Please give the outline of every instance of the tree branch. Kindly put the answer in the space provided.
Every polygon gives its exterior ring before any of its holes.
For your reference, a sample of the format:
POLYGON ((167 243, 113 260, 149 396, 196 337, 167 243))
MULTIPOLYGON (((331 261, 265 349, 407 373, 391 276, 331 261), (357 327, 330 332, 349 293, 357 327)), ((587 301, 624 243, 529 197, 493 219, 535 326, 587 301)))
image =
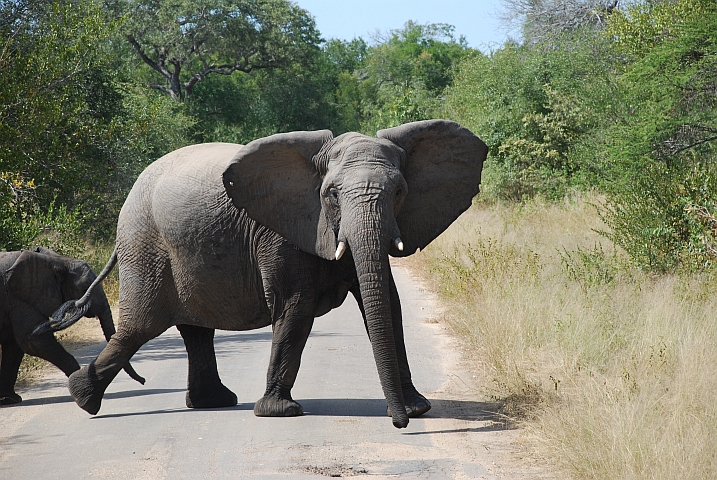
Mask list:
POLYGON ((714 136, 705 138, 691 144, 683 147, 677 150, 672 154, 675 155, 700 145, 712 141, 717 140, 717 135, 714 136))
POLYGON ((149 84, 149 87, 160 91, 164 93, 166 93, 173 97, 174 97, 174 92, 170 89, 162 85, 156 84, 149 84))
POLYGON ((191 76, 188 81, 184 83, 185 91, 188 95, 191 93, 193 86, 202 81, 211 73, 222 75, 230 75, 236 71, 240 71, 245 73, 249 73, 254 70, 260 69, 271 68, 275 62, 273 58, 264 63, 250 64, 247 59, 256 52, 251 52, 238 61, 233 64, 208 65, 204 59, 201 59, 204 66, 203 70, 191 76))
POLYGON ((130 34, 126 34, 125 37, 134 48, 137 53, 143 61, 153 69, 162 75, 169 80, 171 80, 171 74, 163 65, 159 64, 147 56, 143 49, 137 40, 130 34))

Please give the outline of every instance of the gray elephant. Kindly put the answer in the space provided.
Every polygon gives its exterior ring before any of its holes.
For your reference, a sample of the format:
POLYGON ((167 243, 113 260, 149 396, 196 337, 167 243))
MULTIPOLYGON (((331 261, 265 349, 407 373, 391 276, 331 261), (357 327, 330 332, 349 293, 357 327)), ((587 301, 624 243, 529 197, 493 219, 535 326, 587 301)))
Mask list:
MULTIPOLYGON (((0 343, 2 347, 0 365, 0 405, 19 403, 22 399, 14 390, 20 364, 25 353, 42 358, 57 366, 68 376, 80 368, 76 359, 59 344, 52 333, 33 334, 34 330, 47 322, 49 316, 66 301, 82 295, 96 278, 91 268, 83 261, 60 255, 48 249, 39 247, 32 251, 0 252, 0 343)), ((85 316, 98 317, 105 337, 108 341, 115 331, 110 307, 102 287, 98 286, 92 294, 85 316)), ((136 374, 128 363, 125 369, 134 378, 144 384, 144 379, 136 374)), ((56 331, 65 327, 59 325, 56 331)))
POLYGON ((412 123, 378 132, 376 138, 350 132, 334 138, 330 131, 284 133, 256 140, 245 146, 222 143, 189 146, 165 155, 140 174, 119 215, 115 253, 107 267, 119 262, 120 287, 118 331, 95 360, 70 376, 69 389, 78 405, 93 415, 99 411, 105 388, 142 345, 176 324, 184 341, 189 361, 187 406, 197 408, 234 406, 238 398, 219 381, 213 345, 214 330, 248 330, 273 325, 273 339, 266 391, 253 410, 257 416, 296 416, 304 412, 291 395, 303 350, 315 318, 342 304, 349 291, 354 295, 362 312, 383 389, 394 426, 401 428, 408 424, 408 417, 422 415, 431 405, 414 387, 405 351, 400 303, 388 256, 406 256, 427 245, 469 207, 478 190, 487 147, 478 137, 454 122, 438 120, 412 123))

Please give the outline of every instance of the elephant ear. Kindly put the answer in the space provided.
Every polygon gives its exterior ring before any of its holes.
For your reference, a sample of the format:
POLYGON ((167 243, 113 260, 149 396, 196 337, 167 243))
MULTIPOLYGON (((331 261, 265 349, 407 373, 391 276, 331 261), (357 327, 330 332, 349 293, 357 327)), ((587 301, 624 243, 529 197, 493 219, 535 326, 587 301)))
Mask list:
POLYGON ((309 132, 296 132, 277 134, 253 141, 240 149, 223 175, 225 189, 235 206, 246 211, 249 217, 279 234, 304 251, 332 260, 336 249, 335 235, 324 214, 319 193, 322 180, 312 159, 326 143, 333 139, 332 133, 327 130, 309 132))
POLYGON ((470 207, 473 198, 479 191, 482 167, 488 150, 484 142, 467 129, 454 122, 445 120, 430 120, 410 123, 398 127, 377 131, 377 137, 389 140, 405 150, 407 158, 402 171, 408 186, 408 194, 397 220, 404 246, 403 252, 393 246, 390 253, 394 256, 407 256, 425 247, 451 224, 463 212, 470 207))
POLYGON ((63 301, 61 286, 62 277, 65 273, 62 268, 57 267, 50 256, 29 251, 23 251, 12 266, 5 273, 8 292, 10 298, 14 298, 22 301, 48 317, 63 301))

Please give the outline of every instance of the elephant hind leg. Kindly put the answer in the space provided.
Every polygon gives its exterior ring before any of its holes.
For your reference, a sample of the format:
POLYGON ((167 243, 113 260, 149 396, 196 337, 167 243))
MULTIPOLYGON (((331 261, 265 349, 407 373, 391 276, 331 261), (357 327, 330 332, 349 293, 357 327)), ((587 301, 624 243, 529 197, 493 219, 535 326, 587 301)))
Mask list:
POLYGON ((32 337, 32 338, 21 346, 26 353, 43 359, 57 366, 66 376, 70 376, 73 372, 78 371, 80 367, 76 359, 62 347, 51 332, 32 337))
POLYGON ((106 389, 115 377, 124 367, 144 342, 135 342, 127 343, 117 336, 113 336, 98 357, 89 364, 70 375, 68 384, 70 393, 77 404, 84 410, 93 415, 99 411, 104 393, 106 389))
POLYGON ((163 265, 157 265, 163 261, 158 254, 148 250, 136 263, 123 264, 120 256, 121 276, 119 302, 120 317, 118 323, 117 331, 95 360, 71 375, 69 381, 70 393, 77 404, 89 413, 94 415, 99 411, 105 390, 116 376, 129 362, 132 356, 148 341, 157 337, 173 325, 173 317, 172 306, 177 304, 176 292, 168 262, 163 265), (148 278, 146 271, 155 272, 148 278))
POLYGON ((23 400, 19 395, 15 393, 14 389, 19 369, 24 353, 17 343, 13 339, 2 344, 2 354, 0 364, 0 405, 7 405, 19 403, 23 400))
POLYGON ((15 342, 24 353, 44 359, 62 370, 67 377, 81 367, 73 356, 65 350, 51 332, 38 335, 32 335, 33 328, 46 321, 46 317, 32 307, 22 302, 16 302, 10 316, 15 342))
POLYGON ((214 329, 190 325, 176 325, 184 341, 188 356, 189 363, 188 372, 188 390, 186 396, 186 404, 188 408, 219 408, 237 405, 237 396, 225 386, 221 382, 218 372, 213 341, 214 335, 214 329))
POLYGON ((128 327, 126 322, 122 324, 99 355, 88 366, 84 366, 69 377, 69 390, 76 403, 83 409, 93 415, 99 411, 105 390, 116 376, 129 362, 132 356, 148 341, 162 334, 169 326, 165 321, 156 323, 148 322, 140 322, 139 325, 153 325, 153 328, 144 328, 128 327))

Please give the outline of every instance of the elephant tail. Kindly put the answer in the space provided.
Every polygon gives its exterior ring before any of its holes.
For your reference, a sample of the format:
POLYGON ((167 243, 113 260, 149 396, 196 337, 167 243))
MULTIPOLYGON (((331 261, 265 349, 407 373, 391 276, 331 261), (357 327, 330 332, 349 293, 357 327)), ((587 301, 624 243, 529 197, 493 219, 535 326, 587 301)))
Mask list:
POLYGON ((39 335, 44 333, 60 331, 74 324, 87 313, 91 305, 91 296, 93 291, 107 276, 117 263, 117 248, 115 247, 111 257, 106 266, 89 287, 83 296, 79 299, 66 302, 57 309, 52 315, 51 319, 47 322, 42 323, 35 328, 31 335, 39 335))

